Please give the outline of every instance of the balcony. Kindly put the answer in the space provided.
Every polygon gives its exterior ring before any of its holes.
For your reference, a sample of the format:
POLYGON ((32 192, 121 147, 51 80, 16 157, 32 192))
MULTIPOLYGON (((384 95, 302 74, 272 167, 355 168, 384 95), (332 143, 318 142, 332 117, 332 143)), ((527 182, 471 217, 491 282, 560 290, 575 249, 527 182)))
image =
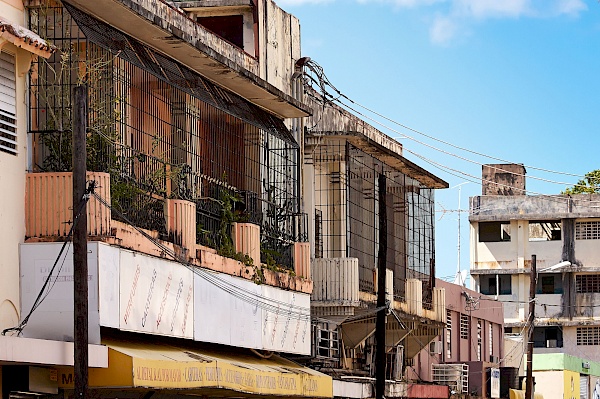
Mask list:
POLYGON ((29 119, 32 163, 28 199, 31 220, 43 225, 29 226, 27 233, 30 240, 57 240, 66 237, 65 223, 71 220, 70 198, 66 191, 72 156, 71 131, 72 87, 86 79, 88 115, 87 169, 101 180, 97 194, 105 205, 92 199, 89 217, 94 224, 90 233, 101 240, 137 251, 164 257, 166 253, 142 235, 162 242, 180 258, 198 265, 294 289, 311 291, 310 268, 301 244, 306 242, 306 215, 300 212, 299 146, 281 120, 238 95, 214 84, 182 64, 167 58, 133 38, 73 8, 49 7, 46 19, 31 19, 35 29, 53 41, 61 51, 47 60, 37 59, 31 79, 29 119), (45 216, 46 202, 62 209, 45 216), (254 228, 243 229, 243 224, 251 224, 254 228))
MULTIPOLYGON (((109 240, 88 242, 89 343, 99 344, 104 336, 101 332, 102 327, 153 335, 158 335, 239 347, 306 355, 311 354, 310 337, 310 294, 301 292, 281 289, 278 285, 258 284, 248 278, 213 272, 205 268, 193 267, 172 260, 149 255, 114 245, 109 240), (281 303, 294 304, 294 311, 281 311, 281 303)), ((73 338, 73 266, 72 245, 62 252, 63 242, 37 242, 29 241, 20 246, 22 308, 27 311, 34 305, 46 279, 51 275, 53 289, 46 290, 45 298, 28 320, 27 327, 23 331, 24 337, 71 342, 73 338), (51 272, 54 259, 61 259, 61 269, 51 272)))
MULTIPOLYGON (((94 19, 101 20, 118 30, 133 37, 140 42, 152 47, 171 58, 177 60, 195 72, 244 97, 251 99, 256 104, 282 117, 301 117, 309 114, 308 108, 291 96, 290 79, 293 73, 294 63, 299 57, 299 48, 292 48, 293 41, 289 27, 283 24, 285 12, 275 5, 268 3, 270 15, 281 14, 281 19, 272 19, 283 23, 265 25, 262 16, 256 20, 256 29, 252 24, 247 28, 241 28, 257 34, 264 35, 265 39, 255 37, 242 39, 242 46, 238 45, 230 38, 225 38, 198 22, 198 16, 160 1, 138 0, 100 0, 92 2, 76 0, 69 2, 68 11, 74 16, 81 16, 80 21, 89 21, 90 35, 102 33, 103 28, 96 30, 98 26, 94 19), (270 46, 266 40, 268 27, 270 40, 282 45, 270 46), (266 69, 271 72, 267 81, 266 69), (278 75, 277 70, 281 76, 277 80, 272 78, 278 75), (263 48, 258 48, 259 43, 265 43, 263 48), (272 65, 274 60, 278 60, 277 65, 272 65), (265 62, 261 69, 261 60, 265 62), (295 59, 289 56, 294 53, 295 59)), ((37 2, 30 1, 32 11, 36 11, 37 2)), ((242 21, 240 24, 247 25, 249 21, 242 21)), ((299 28, 298 20, 292 19, 299 28)))

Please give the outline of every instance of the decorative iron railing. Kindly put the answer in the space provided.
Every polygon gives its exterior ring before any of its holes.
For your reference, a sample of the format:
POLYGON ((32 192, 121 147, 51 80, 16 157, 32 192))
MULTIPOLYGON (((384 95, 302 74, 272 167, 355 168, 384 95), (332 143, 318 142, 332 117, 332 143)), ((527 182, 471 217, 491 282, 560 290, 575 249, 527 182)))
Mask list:
MULTIPOLYGON (((193 71, 73 7, 30 8, 30 28, 56 45, 60 50, 47 60, 39 58, 35 61, 31 76, 29 131, 32 144, 32 171, 71 171, 71 88, 84 82, 88 88, 88 170, 110 173, 114 218, 167 235, 162 202, 168 198, 189 200, 197 205, 197 242, 219 248, 230 229, 230 222, 244 221, 261 225, 264 253, 287 253, 290 241, 306 240, 305 222, 299 211, 299 188, 300 160, 299 147, 282 121, 241 97, 214 84, 193 71)), ((279 263, 287 267, 293 266, 286 255, 279 263)))

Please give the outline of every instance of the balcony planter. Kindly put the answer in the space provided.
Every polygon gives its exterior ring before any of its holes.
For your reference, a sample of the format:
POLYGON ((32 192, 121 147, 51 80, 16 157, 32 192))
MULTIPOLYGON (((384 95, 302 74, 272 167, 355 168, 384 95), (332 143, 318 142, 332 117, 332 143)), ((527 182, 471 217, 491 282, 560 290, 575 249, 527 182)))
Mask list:
POLYGON ((232 224, 232 238, 235 251, 240 252, 251 257, 252 258, 254 265, 260 265, 260 226, 250 223, 240 223, 236 222, 232 224))
MULTIPOLYGON (((73 217, 73 188, 71 172, 52 172, 48 173, 28 173, 26 181, 26 237, 64 237, 68 235, 73 217)), ((87 203, 88 225, 88 236, 109 236, 111 231, 111 210, 92 196, 87 203)), ((86 176, 87 181, 96 180, 96 187, 95 192, 109 204, 111 200, 110 191, 110 177, 108 173, 96 172, 88 172, 86 176)))
POLYGON ((196 243, 196 204, 190 201, 174 199, 166 199, 164 209, 165 220, 168 234, 173 243, 180 246, 186 250, 188 254, 195 254, 194 250, 196 243))

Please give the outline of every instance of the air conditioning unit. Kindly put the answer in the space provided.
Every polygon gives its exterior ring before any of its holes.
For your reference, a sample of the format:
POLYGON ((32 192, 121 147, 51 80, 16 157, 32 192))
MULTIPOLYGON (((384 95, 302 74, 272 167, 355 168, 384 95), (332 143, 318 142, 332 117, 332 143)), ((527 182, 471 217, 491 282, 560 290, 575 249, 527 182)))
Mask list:
POLYGON ((442 342, 440 341, 431 341, 429 345, 429 350, 430 354, 441 354, 443 350, 442 342))
POLYGON ((448 385, 451 389, 460 394, 468 392, 469 366, 466 364, 455 364, 431 364, 433 382, 443 385, 448 385))
POLYGON ((582 368, 587 369, 591 368, 590 367, 590 363, 588 362, 582 362, 582 368))
POLYGON ((398 381, 402 380, 403 376, 404 366, 404 348, 402 345, 398 345, 395 347, 386 354, 386 379, 398 381))
POLYGON ((557 340, 555 339, 549 339, 551 340, 546 340, 546 347, 549 348, 556 348, 557 346, 557 340))

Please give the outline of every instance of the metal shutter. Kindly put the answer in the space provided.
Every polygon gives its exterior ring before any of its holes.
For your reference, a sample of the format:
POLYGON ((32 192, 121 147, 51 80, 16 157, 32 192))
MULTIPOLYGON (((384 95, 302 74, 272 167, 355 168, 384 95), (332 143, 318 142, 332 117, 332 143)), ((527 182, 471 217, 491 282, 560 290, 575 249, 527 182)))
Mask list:
POLYGON ((16 89, 15 66, 15 57, 6 53, 0 52, 0 151, 6 152, 17 155, 17 142, 16 113, 16 89))
POLYGON ((580 399, 588 399, 589 397, 588 393, 589 381, 589 376, 585 375, 580 375, 580 399))

